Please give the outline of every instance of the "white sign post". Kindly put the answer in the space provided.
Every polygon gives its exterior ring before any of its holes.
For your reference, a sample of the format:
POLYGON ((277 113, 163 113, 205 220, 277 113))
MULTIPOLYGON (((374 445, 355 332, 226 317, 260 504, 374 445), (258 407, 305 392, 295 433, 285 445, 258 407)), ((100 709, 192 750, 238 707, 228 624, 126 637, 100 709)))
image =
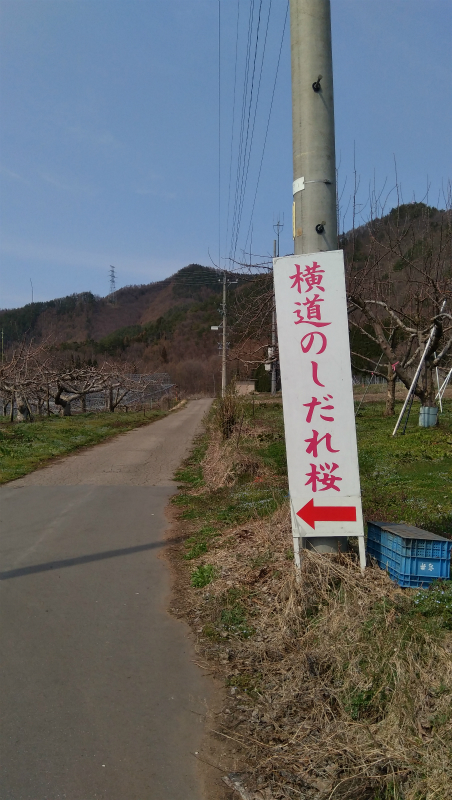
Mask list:
POLYGON ((300 565, 300 539, 319 537, 358 537, 361 568, 365 568, 365 553, 353 397, 343 255, 341 250, 274 258, 274 278, 288 472, 295 560, 300 565))

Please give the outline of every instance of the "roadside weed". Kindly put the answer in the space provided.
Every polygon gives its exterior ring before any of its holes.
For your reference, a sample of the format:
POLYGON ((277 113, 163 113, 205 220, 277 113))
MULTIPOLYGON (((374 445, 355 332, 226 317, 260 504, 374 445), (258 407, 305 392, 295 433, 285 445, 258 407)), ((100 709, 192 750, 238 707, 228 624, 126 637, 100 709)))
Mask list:
POLYGON ((190 580, 192 587, 197 588, 203 588, 214 580, 216 572, 213 565, 205 564, 201 564, 196 568, 192 571, 190 580))

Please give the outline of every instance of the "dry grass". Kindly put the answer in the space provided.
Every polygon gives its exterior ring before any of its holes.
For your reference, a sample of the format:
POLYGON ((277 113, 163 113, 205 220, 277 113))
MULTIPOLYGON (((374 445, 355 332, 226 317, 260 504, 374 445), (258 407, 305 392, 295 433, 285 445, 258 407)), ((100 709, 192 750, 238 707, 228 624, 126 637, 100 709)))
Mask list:
MULTIPOLYGON (((304 550, 301 574, 296 578, 290 551, 291 534, 288 510, 283 506, 270 518, 253 520, 238 528, 225 528, 214 540, 207 555, 191 563, 191 568, 208 560, 216 579, 202 589, 184 588, 184 614, 198 631, 198 646, 204 657, 222 674, 229 691, 226 705, 215 726, 216 733, 233 743, 251 799, 304 798, 308 800, 446 800, 452 796, 452 634, 441 627, 441 618, 420 616, 412 602, 414 591, 399 589, 378 567, 370 566, 362 577, 356 555, 323 556, 304 550)), ((209 487, 223 486, 237 478, 235 437, 223 444, 213 430, 204 463, 204 473, 209 487)))
POLYGON ((452 782, 452 732, 450 720, 452 685, 452 644, 435 625, 408 613, 409 600, 379 568, 369 568, 363 580, 354 556, 325 557, 306 551, 300 581, 296 581, 292 563, 286 560, 289 521, 281 510, 270 520, 251 523, 246 528, 225 533, 208 559, 221 576, 204 590, 192 590, 188 599, 191 618, 203 621, 203 633, 199 642, 204 654, 218 663, 233 691, 230 702, 236 708, 223 716, 220 731, 239 742, 253 768, 252 788, 264 783, 271 789, 273 797, 374 798, 378 787, 401 784, 406 800, 422 798, 447 800, 452 782))
POLYGON ((246 423, 242 423, 242 428, 237 429, 225 442, 217 425, 209 425, 209 442, 206 454, 202 463, 204 480, 211 491, 228 486, 233 486, 241 476, 257 477, 266 475, 269 471, 259 458, 254 457, 239 448, 241 434, 246 436, 248 432, 246 423))

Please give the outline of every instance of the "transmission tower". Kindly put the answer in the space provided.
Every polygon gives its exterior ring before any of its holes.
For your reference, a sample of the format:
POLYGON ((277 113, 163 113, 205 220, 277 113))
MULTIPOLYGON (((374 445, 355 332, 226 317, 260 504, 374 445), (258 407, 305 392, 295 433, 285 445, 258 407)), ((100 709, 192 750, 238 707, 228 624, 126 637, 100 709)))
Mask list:
POLYGON ((110 294, 113 294, 116 290, 116 284, 115 267, 112 265, 110 265, 110 270, 109 274, 110 278, 110 294))

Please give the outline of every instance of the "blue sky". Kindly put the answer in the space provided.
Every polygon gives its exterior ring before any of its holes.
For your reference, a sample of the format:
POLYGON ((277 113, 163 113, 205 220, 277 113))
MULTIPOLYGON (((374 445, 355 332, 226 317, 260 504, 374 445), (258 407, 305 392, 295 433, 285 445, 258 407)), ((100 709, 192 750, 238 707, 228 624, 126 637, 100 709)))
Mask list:
MULTIPOLYGON (((109 264, 116 266, 117 286, 159 280, 192 261, 207 265, 229 256, 231 220, 234 206, 238 136, 245 68, 248 15, 254 1, 254 43, 260 0, 241 0, 237 27, 237 0, 221 0, 221 109, 219 146, 218 93, 218 0, 0 0, 0 72, 1 288, 0 307, 15 307, 31 301, 31 282, 35 301, 88 290, 103 296, 109 292, 109 264), (235 131, 230 162, 234 85, 236 75, 235 131)), ((337 151, 344 208, 352 185, 354 148, 363 204, 374 176, 378 187, 394 185, 394 157, 404 200, 423 199, 429 184, 429 203, 438 204, 441 188, 451 176, 452 2, 443 0, 332 0, 337 151)), ((286 11, 286 0, 262 0, 254 100, 262 62, 262 74, 236 256, 242 258, 244 249, 264 256, 272 252, 273 223, 284 214, 281 253, 291 252, 292 152, 289 28, 287 24, 276 83, 276 71, 286 11), (266 144, 263 148, 274 84, 275 91, 266 144)))

